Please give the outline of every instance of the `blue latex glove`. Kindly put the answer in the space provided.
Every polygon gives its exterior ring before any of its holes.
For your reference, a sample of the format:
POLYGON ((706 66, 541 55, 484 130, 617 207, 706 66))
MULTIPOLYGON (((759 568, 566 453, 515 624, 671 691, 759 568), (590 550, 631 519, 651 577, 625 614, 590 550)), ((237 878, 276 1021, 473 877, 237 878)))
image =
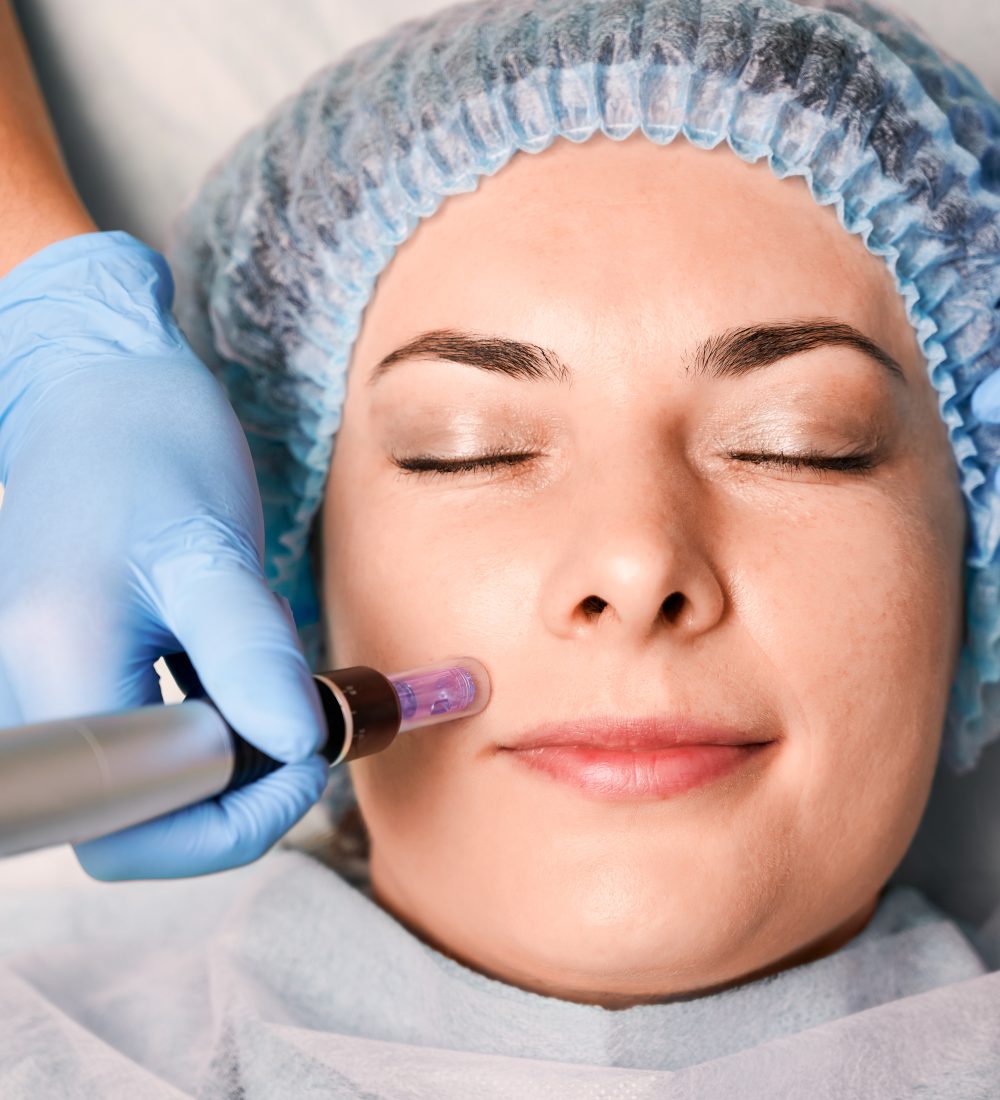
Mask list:
POLYGON ((165 259, 126 232, 83 234, 46 247, 0 280, 0 480, 7 487, 0 514, 0 727, 129 708, 162 700, 153 663, 160 654, 186 650, 208 693, 234 730, 286 766, 240 790, 74 848, 87 873, 104 880, 190 876, 236 867, 258 858, 320 798, 329 768, 318 752, 324 728, 319 698, 287 608, 271 593, 262 572, 263 510, 246 438, 221 386, 191 350, 171 316, 173 282, 165 259))
MULTIPOLYGON (((986 377, 973 392, 971 402, 971 409, 974 416, 980 421, 995 424, 1000 423, 1000 371, 996 371, 986 377)), ((1000 468, 994 473, 994 485, 1000 492, 1000 468)))

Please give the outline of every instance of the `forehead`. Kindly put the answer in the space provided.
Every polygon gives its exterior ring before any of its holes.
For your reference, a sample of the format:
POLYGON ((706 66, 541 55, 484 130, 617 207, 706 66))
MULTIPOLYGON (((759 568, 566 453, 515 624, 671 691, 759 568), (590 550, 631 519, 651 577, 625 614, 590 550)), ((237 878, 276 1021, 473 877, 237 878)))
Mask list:
POLYGON ((619 142, 600 135, 579 144, 560 139, 540 154, 519 153, 493 176, 483 178, 475 191, 447 198, 435 214, 423 220, 383 272, 368 307, 355 355, 374 361, 420 330, 473 327, 559 347, 571 332, 588 339, 644 334, 658 346, 688 344, 727 327, 795 316, 834 316, 856 325, 902 361, 915 357, 917 345, 886 264, 839 224, 834 208, 819 206, 800 177, 778 179, 765 161, 748 165, 724 145, 707 151, 681 139, 663 147, 638 134, 619 142))

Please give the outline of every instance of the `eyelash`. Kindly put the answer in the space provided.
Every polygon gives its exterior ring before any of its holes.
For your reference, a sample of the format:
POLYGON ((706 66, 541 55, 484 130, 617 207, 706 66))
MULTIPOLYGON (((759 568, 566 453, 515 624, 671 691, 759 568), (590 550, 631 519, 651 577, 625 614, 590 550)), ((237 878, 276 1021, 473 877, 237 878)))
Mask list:
MULTIPOLYGON (((871 472, 877 465, 874 452, 855 453, 841 456, 828 456, 814 451, 799 455, 781 453, 729 452, 729 458, 751 461, 754 465, 769 465, 787 469, 807 468, 826 473, 839 472, 864 475, 871 472)), ((537 456, 532 452, 524 453, 492 451, 479 456, 460 459, 438 459, 431 456, 419 456, 411 458, 398 458, 393 455, 393 461, 404 474, 450 476, 480 470, 494 470, 505 465, 514 465, 537 456)))

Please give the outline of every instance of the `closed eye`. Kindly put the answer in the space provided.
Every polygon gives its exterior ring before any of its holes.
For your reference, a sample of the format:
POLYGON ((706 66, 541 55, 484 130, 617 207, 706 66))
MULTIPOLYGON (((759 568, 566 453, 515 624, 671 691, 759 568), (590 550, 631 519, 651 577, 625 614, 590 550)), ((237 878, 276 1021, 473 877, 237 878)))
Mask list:
POLYGON ((742 461, 748 461, 756 465, 766 465, 794 469, 807 468, 839 472, 862 473, 870 472, 877 464, 875 452, 864 452, 835 456, 814 452, 799 455, 778 453, 729 452, 729 457, 742 461))
MULTIPOLYGON (((753 464, 786 469, 799 469, 806 468, 832 472, 867 473, 877 465, 875 452, 862 452, 837 456, 813 452, 802 454, 745 452, 729 452, 728 457, 753 464)), ((393 456, 393 463, 404 472, 418 475, 447 476, 483 470, 495 470, 504 466, 517 465, 538 456, 536 452, 516 452, 494 451, 482 455, 456 459, 450 459, 433 456, 419 456, 404 458, 393 456)))
POLYGON ((393 463, 406 473, 448 475, 519 464, 528 459, 538 457, 535 452, 522 453, 498 451, 494 451, 482 455, 456 459, 449 459, 432 456, 419 456, 408 458, 393 457, 393 463))

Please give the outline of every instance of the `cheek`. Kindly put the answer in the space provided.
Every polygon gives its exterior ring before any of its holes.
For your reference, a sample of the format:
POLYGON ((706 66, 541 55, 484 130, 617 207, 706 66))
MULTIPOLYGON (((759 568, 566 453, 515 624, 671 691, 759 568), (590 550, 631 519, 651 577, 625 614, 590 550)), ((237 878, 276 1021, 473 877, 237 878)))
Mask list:
MULTIPOLYGON (((520 654, 530 663, 538 637, 533 611, 538 601, 537 563, 545 548, 525 537, 529 525, 498 508, 473 508, 453 492, 445 501, 429 483, 418 487, 389 478, 393 500, 352 488, 358 483, 345 476, 330 487, 324 550, 325 598, 336 665, 366 664, 392 672, 463 653, 481 659, 491 668, 502 667, 515 682, 524 683, 513 669, 520 654)), ((373 838, 404 838, 408 865, 425 858, 428 875, 439 861, 443 836, 452 843, 456 825, 488 818, 489 789, 469 780, 482 775, 483 736, 476 718, 401 735, 386 751, 350 763, 352 781, 373 838)))
POLYGON ((530 590, 520 583, 520 570, 528 570, 545 548, 521 537, 533 524, 530 505, 504 510, 481 490, 465 493, 447 478, 402 473, 348 428, 339 443, 326 492, 323 537, 324 603, 332 652, 339 666, 363 663, 394 671, 462 653, 487 661, 495 657, 499 638, 508 643, 528 626, 530 590))
POLYGON ((435 659, 441 654, 427 652, 434 639, 428 636, 428 628, 435 618, 436 589, 434 573, 446 571, 447 543, 428 553, 426 529, 430 521, 401 506, 401 493, 392 473, 373 466, 366 441, 360 440, 345 417, 326 490, 323 519, 323 598, 331 661, 340 668, 364 663, 391 673, 435 659))
MULTIPOLYGON (((848 507, 823 508, 811 502, 791 513, 782 524, 734 538, 729 546, 738 551, 738 565, 733 569, 738 617, 781 658, 781 667, 797 672, 795 680, 813 700, 832 695, 851 697, 859 682, 869 685, 873 699, 899 684, 922 680, 939 655, 940 619, 931 612, 940 607, 941 587, 947 580, 945 565, 926 529, 907 521, 884 502, 854 502, 848 507)), ((842 721, 843 711, 830 716, 842 721)))
POLYGON ((495 637, 493 621, 486 623, 482 608, 503 602, 490 594, 499 574, 491 567, 492 555, 462 525, 442 524, 440 511, 430 506, 424 514, 395 506, 384 510, 359 500, 349 523, 336 532, 330 519, 323 562, 326 571, 325 600, 335 650, 339 664, 368 663, 394 671, 459 653, 466 639, 475 644, 468 655, 478 657, 483 635, 495 637))
MULTIPOLYGON (((907 489, 891 485, 848 496, 813 491, 808 504, 794 511, 775 538, 764 541, 747 533, 730 544, 739 548, 738 617, 772 666, 773 684, 789 733, 780 778, 817 838, 842 837, 845 859, 858 859, 860 850, 883 851, 890 860, 920 819, 936 763, 962 623, 962 543, 964 514, 959 499, 915 478, 907 489)), ((819 845, 816 860, 837 860, 826 844, 819 845)))

